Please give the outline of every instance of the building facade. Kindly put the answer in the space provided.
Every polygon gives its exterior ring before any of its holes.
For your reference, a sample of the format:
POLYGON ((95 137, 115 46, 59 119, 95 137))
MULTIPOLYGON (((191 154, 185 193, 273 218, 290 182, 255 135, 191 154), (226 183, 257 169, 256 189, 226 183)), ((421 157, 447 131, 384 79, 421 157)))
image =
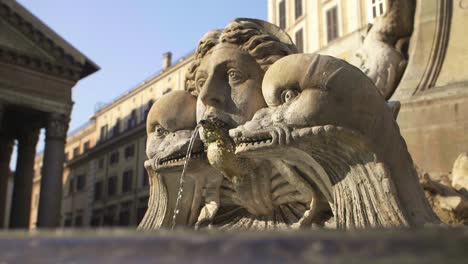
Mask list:
MULTIPOLYGON (((153 102, 166 93, 173 90, 183 89, 185 81, 185 73, 192 59, 192 54, 185 56, 172 65, 170 52, 163 55, 162 70, 139 85, 100 109, 91 117, 89 122, 68 135, 65 148, 65 154, 66 160, 64 168, 61 225, 65 227, 110 226, 136 226, 143 217, 147 207, 148 194, 148 180, 146 172, 143 166, 146 156, 145 150, 146 144, 146 116, 153 102)), ((31 207, 33 219, 35 215, 34 198, 31 207)), ((36 167, 40 168, 40 159, 37 159, 36 167)), ((30 228, 34 228, 34 222, 32 218, 30 228)), ((40 191, 37 187, 33 191, 40 191)), ((38 194, 33 193, 33 197, 38 194)))
POLYGON ((386 8, 385 4, 385 0, 268 0, 268 20, 282 28, 289 34, 301 52, 308 53, 318 53, 348 59, 353 53, 362 43, 363 37, 367 30, 369 24, 373 22, 374 18, 383 14, 386 8))

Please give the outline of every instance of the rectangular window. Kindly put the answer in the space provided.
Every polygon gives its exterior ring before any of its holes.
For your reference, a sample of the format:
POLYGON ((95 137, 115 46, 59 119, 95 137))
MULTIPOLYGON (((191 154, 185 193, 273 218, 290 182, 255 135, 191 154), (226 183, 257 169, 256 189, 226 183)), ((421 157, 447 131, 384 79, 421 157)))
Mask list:
POLYGON ((329 9, 326 13, 327 36, 327 41, 329 42, 337 38, 338 38, 338 23, 337 8, 336 6, 334 7, 329 9))
POLYGON ((154 103, 152 99, 150 99, 147 103, 145 109, 144 107, 144 112, 143 116, 144 120, 141 121, 145 121, 150 110, 153 104, 154 103))
POLYGON ((116 136, 120 134, 120 127, 121 123, 120 118, 117 118, 116 122, 112 129, 111 133, 111 137, 112 137, 116 136))
POLYGON ((127 127, 129 129, 135 127, 137 123, 137 114, 135 109, 133 110, 132 111, 128 120, 127 127))
POLYGON ((95 183, 94 190, 94 201, 98 201, 102 199, 103 183, 102 181, 98 181, 95 183))
POLYGON ((73 150, 73 158, 77 158, 75 157, 79 156, 79 147, 75 147, 73 150))
POLYGON ((98 163, 98 167, 99 169, 103 169, 104 167, 104 162, 105 162, 104 158, 100 158, 98 163))
POLYGON ((89 150, 90 146, 90 141, 86 141, 83 145, 83 151, 85 151, 89 150))
POLYGON ((281 0, 279 4, 279 27, 283 29, 286 29, 286 5, 285 0, 281 0))
POLYGON ((79 191, 83 191, 85 188, 86 180, 85 175, 78 175, 76 178, 76 190, 79 191))
POLYGON ((295 35, 297 50, 298 48, 299 53, 303 53, 304 52, 303 29, 301 29, 297 31, 295 35))
POLYGON ((102 213, 102 211, 100 210, 93 210, 92 214, 91 221, 90 225, 93 227, 97 227, 101 225, 102 213))
POLYGON ((69 159, 69 153, 67 152, 66 151, 64 155, 65 161, 68 161, 69 159))
POLYGON ((101 126, 100 131, 100 141, 102 141, 106 139, 107 139, 108 135, 108 126, 107 124, 103 126, 101 126))
POLYGON ((118 151, 114 151, 116 152, 111 153, 109 161, 110 165, 111 165, 115 164, 119 162, 119 153, 118 151))
POLYGON ((116 195, 117 191, 117 176, 112 176, 108 178, 108 189, 107 187, 108 192, 108 196, 112 196, 116 195))
POLYGON ((135 148, 133 144, 128 146, 127 146, 124 151, 125 160, 126 159, 130 159, 128 158, 134 157, 135 148))
POLYGON ((69 182, 69 186, 68 193, 71 194, 74 192, 74 187, 75 183, 74 178, 70 178, 69 182))
POLYGON ((122 192, 124 193, 128 192, 132 190, 133 178, 133 172, 132 170, 128 170, 123 173, 122 184, 122 192))
POLYGON ((125 202, 121 204, 119 215, 119 226, 129 226, 130 224, 130 213, 131 203, 129 202, 125 202))
POLYGON ((83 219, 82 215, 78 215, 76 216, 75 217, 75 221, 74 226, 77 227, 82 227, 83 225, 83 219))
POLYGON ((71 214, 67 213, 69 214, 66 214, 64 222, 64 227, 71 227, 72 225, 72 218, 71 214))
POLYGON ((295 0, 295 19, 297 19, 303 15, 302 1, 304 0, 295 0))
POLYGON ((115 211, 116 207, 114 206, 109 206, 105 211, 105 213, 103 219, 103 226, 113 226, 114 224, 114 219, 115 211))

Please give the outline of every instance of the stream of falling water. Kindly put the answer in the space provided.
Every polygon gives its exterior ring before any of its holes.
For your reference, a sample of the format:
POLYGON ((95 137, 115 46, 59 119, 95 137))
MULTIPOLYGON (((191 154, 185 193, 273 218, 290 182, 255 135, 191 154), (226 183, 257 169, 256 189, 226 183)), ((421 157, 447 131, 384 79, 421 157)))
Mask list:
POLYGON ((171 227, 172 231, 175 228, 176 224, 176 219, 180 209, 179 208, 180 201, 182 197, 183 193, 183 189, 184 179, 186 171, 189 161, 191 157, 192 149, 197 136, 198 136, 199 130, 200 125, 197 125, 194 130, 191 137, 187 151, 185 160, 183 168, 180 179, 178 192, 175 206, 172 219, 172 223, 171 227))

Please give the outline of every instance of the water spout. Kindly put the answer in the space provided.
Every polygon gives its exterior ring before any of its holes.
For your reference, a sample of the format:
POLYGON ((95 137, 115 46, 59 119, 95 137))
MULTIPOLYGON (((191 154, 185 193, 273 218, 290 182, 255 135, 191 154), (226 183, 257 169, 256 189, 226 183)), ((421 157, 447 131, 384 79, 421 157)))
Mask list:
POLYGON ((185 159, 183 168, 180 179, 178 192, 175 206, 173 214, 171 229, 173 230, 175 228, 177 215, 178 215, 180 210, 179 207, 180 201, 182 197, 183 193, 184 180, 186 171, 191 155, 194 143, 199 133, 199 128, 202 124, 198 124, 195 128, 192 134, 187 151, 185 159))

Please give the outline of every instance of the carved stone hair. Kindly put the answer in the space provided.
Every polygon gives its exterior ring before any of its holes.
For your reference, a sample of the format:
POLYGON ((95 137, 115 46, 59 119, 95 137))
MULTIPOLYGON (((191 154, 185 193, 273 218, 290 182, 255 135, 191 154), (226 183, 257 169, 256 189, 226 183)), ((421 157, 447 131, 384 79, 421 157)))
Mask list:
POLYGON ((195 95, 199 95, 195 85, 195 75, 203 57, 215 46, 220 43, 230 43, 238 45, 240 49, 250 54, 256 61, 264 72, 276 61, 283 57, 297 52, 297 48, 293 43, 288 35, 282 30, 276 26, 267 22, 254 19, 237 18, 230 23, 222 30, 211 30, 204 35, 199 42, 195 53, 195 57, 186 74, 186 78, 185 89, 195 95))

